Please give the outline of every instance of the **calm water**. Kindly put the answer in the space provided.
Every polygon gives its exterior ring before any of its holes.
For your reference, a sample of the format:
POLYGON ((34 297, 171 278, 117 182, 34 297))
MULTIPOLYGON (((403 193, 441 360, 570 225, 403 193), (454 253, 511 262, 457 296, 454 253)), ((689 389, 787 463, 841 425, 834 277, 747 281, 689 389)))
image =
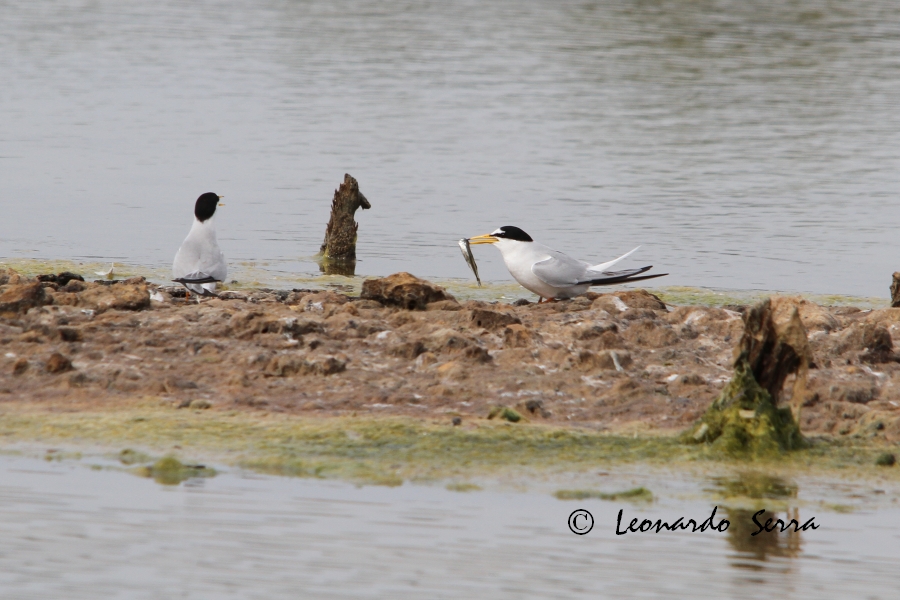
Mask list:
MULTIPOLYGON (((233 472, 172 487, 119 472, 89 470, 85 464, 0 456, 0 586, 4 600, 190 598, 604 598, 895 599, 900 555, 900 515, 895 490, 879 493, 869 485, 802 483, 792 503, 802 521, 815 517, 819 530, 751 539, 753 508, 726 508, 709 493, 710 481, 655 478, 656 502, 649 506, 596 500, 558 501, 548 493, 497 491, 455 493, 436 486, 359 487, 337 482, 275 478, 233 472), (680 516, 705 519, 718 501, 717 519, 727 517, 733 522, 726 533, 613 534, 619 508, 627 518, 675 519, 680 516), (568 515, 578 507, 592 511, 595 528, 582 537, 567 530, 568 515), (845 515, 815 507, 822 497, 856 504, 855 511, 845 515)), ((600 485, 607 488, 644 482, 639 475, 611 473, 600 485)))
MULTIPOLYGON (((0 250, 0 256, 123 262, 153 267, 168 265, 190 224, 193 200, 209 189, 225 196, 227 205, 218 217, 221 243, 231 262, 252 261, 288 274, 317 272, 309 258, 321 241, 333 190, 347 171, 356 176, 374 209, 360 214, 359 273, 377 275, 403 270, 435 278, 470 277, 454 241, 505 224, 518 224, 536 238, 579 257, 605 259, 644 244, 634 264, 653 264, 672 273, 664 284, 886 296, 891 273, 900 268, 896 232, 900 219, 900 12, 893 0, 859 2, 722 0, 423 2, 264 1, 114 2, 0 1, 0 250)), ((494 248, 477 253, 485 280, 509 280, 494 248)))

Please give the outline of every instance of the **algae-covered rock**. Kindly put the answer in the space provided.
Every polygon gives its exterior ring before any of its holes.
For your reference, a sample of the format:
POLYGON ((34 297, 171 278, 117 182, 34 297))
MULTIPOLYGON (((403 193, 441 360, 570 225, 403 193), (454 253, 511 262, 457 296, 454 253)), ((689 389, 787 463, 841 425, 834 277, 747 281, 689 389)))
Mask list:
POLYGON ((805 445, 794 413, 790 407, 778 408, 777 403, 786 379, 791 375, 795 376, 791 399, 797 410, 805 397, 807 372, 811 356, 805 329, 796 306, 791 307, 784 299, 765 299, 744 314, 745 329, 744 334, 735 352, 734 374, 731 380, 701 418, 701 422, 685 434, 684 439, 689 442, 709 443, 713 449, 734 457, 765 457, 800 448, 805 445))
POLYGON ((185 465, 175 457, 167 456, 156 461, 153 465, 140 468, 137 473, 143 476, 152 478, 158 483, 165 485, 177 485, 188 479, 196 477, 213 477, 216 473, 214 469, 208 468, 203 465, 185 465))
POLYGON ((733 457, 761 457, 778 455, 786 451, 802 448, 805 444, 797 423, 793 418, 790 408, 777 408, 770 394, 757 383, 747 362, 743 360, 735 366, 735 374, 721 394, 706 411, 699 425, 687 433, 686 440, 690 442, 705 442, 711 444, 711 448, 733 457))
POLYGON ((488 419, 500 418, 508 421, 514 423, 521 421, 523 417, 515 410, 506 406, 496 406, 489 412, 488 419))
POLYGON ((877 457, 875 462, 876 466, 880 466, 891 467, 896 464, 896 458, 894 454, 889 452, 884 452, 877 457))

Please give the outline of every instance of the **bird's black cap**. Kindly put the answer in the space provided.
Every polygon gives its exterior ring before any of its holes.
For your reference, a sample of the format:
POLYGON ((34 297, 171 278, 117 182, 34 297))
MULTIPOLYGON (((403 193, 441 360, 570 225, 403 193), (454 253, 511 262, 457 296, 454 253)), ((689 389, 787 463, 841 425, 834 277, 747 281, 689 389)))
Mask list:
POLYGON ((492 233, 493 237, 525 242, 532 242, 533 240, 526 232, 519 228, 514 226, 504 226, 499 228, 496 232, 492 233))
POLYGON ((195 206, 195 216, 201 223, 213 217, 219 202, 219 197, 217 194, 209 192, 201 195, 197 200, 195 206))

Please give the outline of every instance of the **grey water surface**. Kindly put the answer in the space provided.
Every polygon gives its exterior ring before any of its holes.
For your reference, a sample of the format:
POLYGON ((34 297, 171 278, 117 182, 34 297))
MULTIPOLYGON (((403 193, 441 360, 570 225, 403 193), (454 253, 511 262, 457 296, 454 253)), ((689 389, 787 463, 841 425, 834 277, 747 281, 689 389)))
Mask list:
MULTIPOLYGON (((360 213, 359 274, 376 276, 403 270, 434 278, 470 278, 454 241, 512 223, 552 246, 597 263, 643 244, 633 261, 672 274, 659 284, 886 296, 891 273, 900 267, 895 229, 900 223, 900 13, 895 2, 683 0, 438 2, 217 0, 194 2, 5 0, 0 7, 0 257, 114 261, 153 267, 166 266, 189 228, 193 201, 206 190, 223 194, 227 205, 217 217, 222 247, 233 264, 250 261, 285 273, 316 273, 311 256, 321 243, 332 193, 347 171, 357 178, 374 208, 360 213)), ((476 248, 486 281, 510 280, 495 249, 476 248)))
MULTIPOLYGON (((123 472, 89 469, 86 463, 0 455, 0 595, 6 600, 192 598, 592 598, 887 599, 896 597, 897 565, 900 558, 900 514, 895 489, 879 490, 863 483, 802 483, 787 510, 803 523, 812 518, 819 528, 797 533, 749 535, 758 529, 750 520, 757 505, 741 507, 703 491, 710 482, 676 475, 651 483, 658 500, 648 504, 596 500, 560 501, 545 491, 490 490, 459 494, 436 485, 356 486, 343 482, 269 477, 234 471, 169 487, 123 472), (726 531, 615 534, 618 510, 624 511, 623 530, 632 518, 705 520, 717 506, 716 525, 725 517, 731 521, 726 531), (574 509, 588 509, 594 517, 594 528, 585 535, 573 535, 566 522, 574 509), (858 503, 847 513, 830 511, 818 503, 821 499, 858 503)), ((590 484, 612 486, 648 480, 626 472, 590 484)), ((776 499, 757 502, 773 511, 776 499)))

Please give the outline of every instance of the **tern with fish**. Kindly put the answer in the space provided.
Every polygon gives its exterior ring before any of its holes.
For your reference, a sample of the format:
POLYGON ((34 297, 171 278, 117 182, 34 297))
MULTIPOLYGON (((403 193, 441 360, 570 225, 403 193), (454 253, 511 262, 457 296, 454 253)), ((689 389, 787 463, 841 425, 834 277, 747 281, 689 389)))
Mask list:
POLYGON ((538 295, 542 301, 571 298, 584 293, 592 286, 608 285, 634 282, 663 276, 668 274, 642 275, 653 266, 616 271, 607 270, 636 251, 637 248, 613 260, 595 265, 575 259, 534 241, 526 232, 516 226, 504 226, 489 234, 468 238, 469 245, 492 244, 497 246, 510 273, 519 284, 538 295))

